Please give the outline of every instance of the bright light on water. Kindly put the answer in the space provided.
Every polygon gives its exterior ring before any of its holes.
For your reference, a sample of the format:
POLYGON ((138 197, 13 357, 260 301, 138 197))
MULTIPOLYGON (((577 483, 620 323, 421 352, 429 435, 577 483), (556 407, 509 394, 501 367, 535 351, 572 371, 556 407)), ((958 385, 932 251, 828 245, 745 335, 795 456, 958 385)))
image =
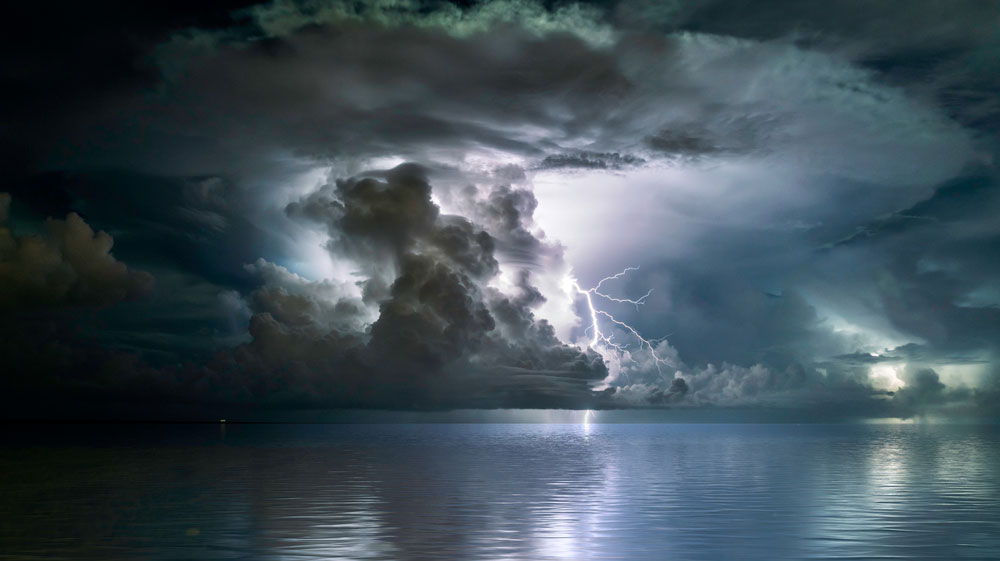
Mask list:
POLYGON ((646 560, 913 559, 1000 559, 1000 476, 1000 430, 988 426, 846 425, 674 425, 596 424, 597 411, 575 412, 575 424, 245 425, 229 422, 222 434, 215 425, 55 428, 16 427, 0 447, 0 520, 0 551, 12 558, 98 559, 405 559, 486 561, 500 559, 646 560))

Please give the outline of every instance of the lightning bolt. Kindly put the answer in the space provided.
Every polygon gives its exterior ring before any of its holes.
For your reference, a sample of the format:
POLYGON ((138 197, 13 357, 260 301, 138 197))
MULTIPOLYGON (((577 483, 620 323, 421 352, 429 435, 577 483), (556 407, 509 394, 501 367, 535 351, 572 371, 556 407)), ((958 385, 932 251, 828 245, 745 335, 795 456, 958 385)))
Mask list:
MULTIPOLYGON (((636 300, 613 297, 605 293, 599 292, 604 283, 622 278, 628 273, 632 271, 637 271, 640 267, 626 267, 624 270, 614 275, 601 279, 596 286, 586 292, 602 297, 610 301, 618 303, 626 303, 634 305, 637 310, 652 293, 652 288, 644 295, 636 300)), ((576 286, 577 291, 581 291, 580 286, 576 286)))
POLYGON ((608 335, 601 331, 600 317, 629 333, 635 338, 641 348, 647 349, 659 374, 663 377, 662 367, 671 365, 668 361, 657 355, 655 348, 657 344, 666 339, 669 335, 656 339, 648 339, 644 337, 634 328, 628 324, 616 318, 610 313, 594 305, 594 297, 600 297, 610 302, 624 304, 631 304, 638 310, 652 293, 652 288, 639 298, 635 299, 614 297, 600 290, 604 284, 620 279, 630 272, 638 270, 640 267, 627 267, 620 272, 602 279, 593 287, 588 289, 582 288, 574 278, 568 277, 568 284, 575 292, 583 297, 586 303, 590 319, 590 323, 585 332, 593 332, 588 346, 603 355, 611 350, 635 363, 625 346, 613 342, 613 334, 608 335))

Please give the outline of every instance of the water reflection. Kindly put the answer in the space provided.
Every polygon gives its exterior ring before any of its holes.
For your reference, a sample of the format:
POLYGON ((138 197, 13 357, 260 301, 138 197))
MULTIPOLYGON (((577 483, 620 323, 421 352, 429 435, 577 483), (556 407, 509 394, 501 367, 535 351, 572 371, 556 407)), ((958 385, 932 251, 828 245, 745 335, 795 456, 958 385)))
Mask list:
POLYGON ((10 558, 59 557, 74 559, 628 559, 981 558, 1000 558, 1000 437, 990 427, 711 425, 582 425, 185 426, 32 428, 6 432, 0 457, 0 550, 10 558))

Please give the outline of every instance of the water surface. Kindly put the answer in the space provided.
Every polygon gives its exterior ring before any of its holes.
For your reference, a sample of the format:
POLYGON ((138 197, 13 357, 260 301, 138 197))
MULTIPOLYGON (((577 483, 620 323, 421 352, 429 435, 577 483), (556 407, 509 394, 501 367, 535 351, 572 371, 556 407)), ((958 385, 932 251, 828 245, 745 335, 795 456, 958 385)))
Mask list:
POLYGON ((552 559, 690 559, 1000 559, 1000 432, 996 427, 874 425, 240 425, 22 426, 0 428, 0 559, 263 559, 537 560, 552 559))

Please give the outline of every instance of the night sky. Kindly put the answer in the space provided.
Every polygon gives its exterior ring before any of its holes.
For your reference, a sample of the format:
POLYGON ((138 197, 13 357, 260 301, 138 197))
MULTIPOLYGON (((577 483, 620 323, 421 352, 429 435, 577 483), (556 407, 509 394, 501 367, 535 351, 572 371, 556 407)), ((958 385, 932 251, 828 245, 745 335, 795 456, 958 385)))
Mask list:
POLYGON ((555 410, 594 410, 606 419, 845 421, 884 420, 994 420, 1000 417, 1000 3, 988 0, 953 1, 643 0, 591 3, 502 0, 474 2, 280 0, 269 3, 150 2, 11 6, 3 51, 0 212, 0 409, 5 419, 340 419, 349 411, 387 410, 401 420, 456 410, 540 410, 541 419, 555 410))

